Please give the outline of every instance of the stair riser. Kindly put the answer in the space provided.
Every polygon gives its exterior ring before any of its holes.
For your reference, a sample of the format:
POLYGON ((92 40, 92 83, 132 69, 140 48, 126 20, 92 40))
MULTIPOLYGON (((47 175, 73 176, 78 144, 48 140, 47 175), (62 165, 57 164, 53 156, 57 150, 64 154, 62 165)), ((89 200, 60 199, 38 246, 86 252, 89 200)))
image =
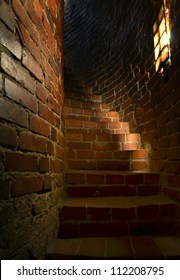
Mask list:
MULTIPOLYGON (((90 109, 91 107, 91 110, 97 110, 101 111, 105 110, 109 111, 110 110, 109 105, 109 104, 99 102, 101 101, 99 100, 90 100, 84 101, 72 99, 65 99, 65 106, 68 107, 73 108, 90 109)), ((65 112, 66 114, 66 109, 65 112)))
POLYGON ((59 238, 68 238, 91 237, 114 237, 132 235, 130 236, 153 235, 171 235, 175 234, 175 229, 174 222, 170 220, 154 220, 152 221, 142 221, 136 222, 126 221, 104 222, 85 223, 83 224, 79 223, 65 224, 61 224, 59 234, 59 238))
POLYGON ((67 143, 71 143, 82 142, 82 141, 87 142, 97 143, 97 141, 99 145, 107 145, 110 143, 111 145, 115 145, 119 143, 141 143, 139 134, 132 133, 126 134, 119 134, 121 135, 115 134, 110 134, 98 133, 98 131, 93 133, 85 133, 87 132, 81 129, 79 130, 75 129, 68 129, 66 134, 67 142, 67 143))
POLYGON ((119 172, 113 172, 115 173, 108 172, 107 174, 102 171, 96 172, 91 171, 89 172, 80 173, 72 172, 68 172, 66 173, 65 182, 68 184, 78 185, 80 184, 87 185, 97 183, 95 184, 106 185, 110 184, 113 185, 123 185, 132 186, 147 185, 145 186, 153 185, 157 185, 161 183, 161 179, 160 174, 156 173, 145 173, 133 174, 131 173, 119 174, 119 172))
MULTIPOLYGON (((102 152, 102 155, 104 151, 105 152, 110 151, 108 152, 113 152, 112 155, 115 158, 127 158, 127 159, 131 156, 135 158, 137 157, 138 158, 145 158, 146 153, 144 151, 144 157, 143 157, 142 153, 138 155, 138 154, 138 152, 136 152, 137 155, 132 155, 134 154, 130 151, 134 150, 141 150, 142 152, 142 149, 140 149, 141 145, 139 142, 110 142, 106 143, 97 141, 88 142, 90 141, 83 141, 83 142, 80 140, 81 141, 67 142, 68 151, 69 149, 71 153, 71 151, 72 149, 79 152, 80 151, 85 150, 85 152, 88 151, 94 152, 95 153, 102 152), (121 153, 124 151, 129 151, 131 152, 129 153, 121 153), (86 148, 85 149, 85 144, 88 147, 86 148)), ((67 155, 70 156, 71 156, 71 154, 67 155)), ((76 136, 77 138, 78 140, 78 136, 76 136)), ((96 156, 96 155, 97 154, 93 155, 96 156)))
POLYGON ((159 185, 151 185, 129 186, 125 185, 117 186, 110 185, 110 186, 97 185, 93 186, 75 186, 71 185, 73 186, 67 186, 66 192, 69 197, 90 197, 90 196, 94 197, 99 196, 97 197, 117 196, 148 196, 157 195, 159 194, 161 190, 161 186, 159 185))
POLYGON ((79 170, 107 170, 130 171, 144 171, 148 169, 148 167, 147 162, 142 160, 142 161, 131 160, 127 161, 117 160, 110 160, 106 161, 100 160, 102 161, 90 160, 68 160, 68 169, 79 170))
POLYGON ((152 205, 146 205, 134 207, 119 207, 121 206, 116 207, 108 206, 104 207, 78 206, 65 206, 61 209, 60 214, 60 221, 77 220, 86 222, 90 222, 92 220, 100 221, 127 220, 134 220, 134 222, 143 219, 157 219, 172 218, 176 216, 177 212, 176 206, 173 204, 163 204, 161 205, 156 204, 152 205))
POLYGON ((102 116, 101 116, 100 112, 90 111, 87 109, 81 109, 75 108, 73 109, 72 107, 72 114, 68 113, 69 114, 64 115, 64 119, 67 120, 82 120, 91 122, 106 123, 119 122, 119 117, 117 112, 115 115, 115 112, 103 112, 102 116), (80 110, 84 111, 86 113, 82 114, 79 114, 80 110), (108 113, 112 113, 111 115, 108 113))

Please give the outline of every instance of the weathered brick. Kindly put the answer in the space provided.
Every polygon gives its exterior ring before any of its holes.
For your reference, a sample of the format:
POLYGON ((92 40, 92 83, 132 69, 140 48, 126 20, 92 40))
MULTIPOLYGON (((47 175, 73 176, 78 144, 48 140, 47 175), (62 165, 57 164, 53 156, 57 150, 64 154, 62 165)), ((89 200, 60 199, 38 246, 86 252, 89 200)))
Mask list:
POLYGON ((38 175, 34 176, 20 176, 16 177, 13 183, 12 188, 12 196, 15 197, 21 196, 29 193, 33 193, 41 191, 43 188, 43 179, 41 175, 38 175))
POLYGON ((130 163, 126 161, 122 162, 124 161, 117 161, 111 160, 113 161, 104 160, 100 160, 98 161, 97 162, 97 169, 100 170, 112 170, 129 171, 130 169, 130 163))
POLYGON ((107 175, 106 178, 106 183, 109 184, 124 184, 124 175, 119 175, 116 174, 112 175, 107 175))
POLYGON ((113 153, 109 151, 105 152, 107 151, 100 152, 102 151, 98 152, 96 152, 96 159, 113 159, 113 153))
POLYGON ((86 160, 68 160, 68 168, 73 169, 89 170, 93 170, 96 169, 96 162, 91 160, 92 161, 86 160))
POLYGON ((49 109, 53 111, 57 114, 59 115, 60 113, 60 105, 55 99, 53 96, 49 95, 48 98, 47 102, 48 100, 48 105, 49 109))
POLYGON ((17 124, 24 127, 27 127, 28 123, 28 115, 26 111, 22 108, 15 104, 14 104, 7 100, 0 99, 0 117, 4 119, 17 124))
POLYGON ((54 173, 60 173, 62 168, 62 165, 60 160, 58 159, 56 159, 52 160, 51 158, 50 163, 50 171, 54 173))
POLYGON ((94 133, 84 133, 82 134, 83 138, 83 141, 92 141, 96 140, 96 134, 94 133))
POLYGON ((37 156, 15 152, 6 152, 6 154, 5 167, 7 171, 27 172, 31 172, 39 170, 38 169, 38 161, 37 156))
POLYGON ((125 183, 128 184, 136 185, 143 184, 144 178, 144 174, 129 174, 125 176, 125 183))
POLYGON ((111 141, 111 135, 107 134, 99 134, 98 137, 98 141, 111 141))
POLYGON ((67 119, 65 122, 68 127, 83 127, 84 126, 84 122, 80 120, 75 120, 67 119))
POLYGON ((180 148, 178 147, 177 147, 173 149, 169 149, 168 154, 168 159, 171 160, 179 160, 180 150, 180 148))
POLYGON ((50 166, 50 162, 49 158, 45 157, 41 157, 39 161, 39 171, 43 173, 49 172, 50 166))
POLYGON ((51 0, 53 1, 48 0, 48 6, 50 11, 52 15, 52 16, 56 18, 57 14, 57 1, 55 0, 51 0))
POLYGON ((143 171, 147 169, 147 162, 145 161, 137 161, 133 160, 131 164, 131 167, 133 171, 143 171))
POLYGON ((160 177, 161 179, 160 174, 156 173, 148 173, 146 174, 145 175, 145 184, 155 184, 155 185, 160 183, 160 177))
POLYGON ((28 14, 19 0, 13 0, 12 3, 13 10, 14 10, 16 14, 19 18, 20 20, 28 31, 28 32, 32 38, 36 43, 38 46, 39 40, 39 38, 38 33, 35 27, 28 14))
POLYGON ((138 206, 137 209, 137 218, 140 219, 144 219, 144 218, 148 219, 157 218, 159 214, 159 205, 147 205, 145 206, 138 206))
POLYGON ((92 149, 95 151, 115 151, 115 150, 119 151, 120 149, 120 145, 119 143, 105 142, 104 143, 100 142, 95 142, 93 143, 92 144, 92 149))
POLYGON ((0 125, 0 144, 4 146, 16 147, 18 143, 18 139, 16 129, 10 126, 6 125, 2 123, 0 125))
POLYGON ((3 87, 3 77, 1 73, 0 74, 0 91, 2 91, 3 87))
POLYGON ((41 20, 42 20, 42 16, 43 12, 42 7, 39 2, 38 0, 34 0, 33 3, 34 8, 36 12, 40 19, 41 20))
POLYGON ((177 208, 175 204, 164 204, 160 205, 160 211, 161 217, 167 217, 172 218, 176 217, 177 213, 177 208))
POLYGON ((36 78, 40 81, 42 82, 43 80, 43 74, 40 66, 31 55, 27 50, 23 50, 23 54, 22 61, 23 64, 35 77, 36 78))
POLYGON ((82 139, 82 134, 78 133, 67 133, 67 140, 70 141, 81 141, 82 140, 81 137, 82 139))
POLYGON ((77 173, 67 173, 66 175, 66 179, 64 179, 68 182, 66 183, 75 184, 81 184, 85 183, 85 174, 79 173, 81 174, 77 173))
POLYGON ((20 44, 14 37, 5 27, 4 25, 0 24, 0 35, 1 33, 0 40, 0 44, 1 44, 6 47, 9 51, 19 59, 21 59, 22 53, 22 48, 20 44))
POLYGON ((61 146, 57 145, 56 146, 56 157, 60 159, 64 159, 64 150, 61 146))
POLYGON ((35 93, 35 89, 36 87, 34 79, 30 76, 28 72, 21 66, 11 57, 7 54, 3 52, 1 55, 1 66, 4 71, 12 77, 16 79, 19 83, 26 87, 27 89, 33 93, 35 93))
POLYGON ((6 95, 13 100, 29 109, 35 113, 37 113, 37 101, 35 97, 31 93, 26 90, 8 79, 5 79, 5 87, 6 95))
POLYGON ((76 142, 78 143, 74 142, 70 143, 72 142, 68 143, 68 147, 72 149, 77 149, 75 150, 81 149, 85 149, 90 150, 91 148, 91 144, 87 142, 76 142))
POLYGON ((40 53, 39 45, 36 44, 32 39, 29 32, 26 29, 23 24, 19 21, 19 25, 20 31, 22 35, 21 35, 23 42, 23 44, 29 51, 33 56, 37 62, 41 65, 42 65, 42 61, 40 53))
POLYGON ((44 88, 42 84, 38 83, 37 88, 37 93, 36 93, 38 98, 44 103, 46 103, 47 97, 47 92, 45 88, 44 88))
POLYGON ((1 1, 0 6, 0 19, 12 30, 10 31, 14 31, 14 28, 16 24, 16 19, 12 11, 11 6, 6 3, 5 1, 1 1))
POLYGON ((11 181, 10 179, 6 179, 0 178, 0 200, 4 200, 5 198, 5 200, 10 198, 11 190, 11 181))
POLYGON ((84 207, 79 207, 67 206, 63 206, 61 213, 61 218, 66 220, 70 219, 70 220, 74 219, 72 220, 78 220, 85 219, 86 217, 86 208, 84 207))
POLYGON ((44 175, 43 190, 47 191, 52 189, 52 177, 49 175, 44 175))
POLYGON ((104 208, 92 207, 88 207, 87 210, 87 214, 89 219, 92 220, 107 220, 111 218, 110 209, 111 208, 104 208))
POLYGON ((51 127, 51 140, 53 141, 57 141, 57 131, 52 125, 51 127))
POLYGON ((56 133, 58 133, 57 138, 57 142, 60 146, 64 147, 65 143, 64 135, 59 131, 56 133))
POLYGON ((93 151, 85 150, 77 150, 77 158, 82 159, 80 158, 85 159, 93 159, 94 157, 94 152, 93 151))
POLYGON ((30 115, 29 122, 29 126, 30 130, 37 133, 45 136, 49 136, 50 134, 50 124, 45 121, 41 118, 35 115, 31 114, 30 115))
POLYGON ((20 134, 20 149, 24 150, 37 152, 44 153, 46 152, 46 142, 45 138, 23 131, 20 134))
POLYGON ((123 150, 135 150, 139 149, 140 145, 139 143, 123 143, 122 146, 123 146, 123 150))
POLYGON ((53 141, 49 141, 49 140, 46 142, 47 146, 47 153, 51 155, 55 155, 56 154, 54 142, 53 141))
POLYGON ((147 155, 147 151, 144 149, 139 149, 141 150, 137 150, 131 151, 131 158, 134 159, 145 159, 147 155))
POLYGON ((128 207, 126 208, 112 208, 112 215, 113 219, 134 219, 135 217, 135 207, 132 208, 128 207))
POLYGON ((48 105, 45 105, 41 103, 39 103, 39 116, 43 118, 47 121, 53 125, 56 125, 56 120, 53 113, 47 106, 48 105))
POLYGON ((88 184, 104 184, 105 182, 105 176, 103 175, 96 174, 90 175, 92 174, 87 174, 86 176, 86 180, 88 184))

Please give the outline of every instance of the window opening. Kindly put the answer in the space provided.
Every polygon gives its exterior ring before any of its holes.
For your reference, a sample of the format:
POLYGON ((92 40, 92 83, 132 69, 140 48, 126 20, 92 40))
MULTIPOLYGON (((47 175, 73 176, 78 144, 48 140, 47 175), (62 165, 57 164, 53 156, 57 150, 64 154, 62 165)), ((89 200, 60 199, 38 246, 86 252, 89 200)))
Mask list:
POLYGON ((163 0, 163 2, 161 6, 158 14, 153 26, 154 44, 155 65, 156 72, 160 72, 162 74, 166 75, 167 69, 171 62, 170 59, 170 31, 169 14, 169 10, 167 6, 167 0, 163 0))

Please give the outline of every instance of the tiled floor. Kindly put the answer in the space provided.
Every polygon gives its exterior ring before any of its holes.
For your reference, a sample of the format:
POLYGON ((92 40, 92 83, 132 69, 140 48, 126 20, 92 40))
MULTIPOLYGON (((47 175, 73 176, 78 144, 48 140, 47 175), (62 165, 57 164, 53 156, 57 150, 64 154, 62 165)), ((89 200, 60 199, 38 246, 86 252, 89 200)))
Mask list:
POLYGON ((127 237, 95 238, 88 238, 66 239, 60 239, 56 241, 49 247, 46 255, 46 259, 60 259, 64 260, 69 259, 128 259, 176 259, 180 260, 180 238, 176 237, 156 237, 142 236, 140 237, 127 237))

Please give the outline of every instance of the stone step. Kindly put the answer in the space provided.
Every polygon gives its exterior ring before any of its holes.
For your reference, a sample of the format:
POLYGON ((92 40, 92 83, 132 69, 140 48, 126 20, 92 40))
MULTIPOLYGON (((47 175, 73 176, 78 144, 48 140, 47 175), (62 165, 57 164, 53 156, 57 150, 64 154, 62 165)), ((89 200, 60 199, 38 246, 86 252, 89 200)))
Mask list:
POLYGON ((88 109, 104 111, 106 110, 109 111, 110 109, 109 104, 103 103, 95 96, 94 98, 88 99, 86 100, 65 98, 64 103, 65 107, 74 107, 84 109, 88 109))
POLYGON ((127 197, 99 197, 91 198, 93 197, 75 198, 66 198, 60 211, 60 227, 59 236, 62 238, 95 237, 109 237, 129 235, 158 234, 164 235, 169 234, 175 234, 175 220, 177 213, 176 203, 162 195, 157 196, 127 197))
POLYGON ((87 185, 66 185, 66 192, 69 198, 70 197, 97 197, 118 196, 151 196, 160 194, 161 190, 161 185, 136 185, 117 185, 119 184, 113 185, 109 184, 109 185, 102 185, 95 182, 93 183, 95 184, 87 185))
POLYGON ((65 260, 100 259, 100 260, 104 259, 133 260, 147 260, 151 259, 154 260, 161 259, 159 260, 170 259, 180 259, 180 238, 173 236, 127 236, 123 237, 108 237, 86 238, 64 239, 55 240, 48 248, 46 254, 46 260, 65 260))
POLYGON ((129 123, 125 122, 120 122, 122 123, 122 127, 119 129, 110 129, 102 127, 102 128, 99 127, 97 128, 98 125, 96 123, 88 122, 85 123, 80 121, 80 123, 79 124, 77 120, 75 123, 76 126, 75 127, 73 126, 66 127, 66 133, 78 133, 95 134, 105 134, 103 135, 112 134, 118 135, 123 134, 129 134, 130 132, 129 127, 129 123), (91 127, 94 125, 96 127, 91 127))
POLYGON ((146 150, 141 148, 141 139, 139 134, 124 134, 118 135, 89 133, 80 133, 80 130, 79 133, 67 133, 67 148, 69 153, 70 159, 75 158, 72 152, 76 153, 76 157, 78 158, 78 154, 80 154, 80 158, 87 159, 127 159, 131 158, 134 159, 146 159, 148 155, 146 150))
POLYGON ((93 121, 99 121, 110 122, 117 121, 119 120, 119 116, 118 112, 112 111, 107 111, 107 109, 100 110, 96 110, 84 108, 75 107, 65 106, 63 109, 65 119, 69 119, 73 117, 78 118, 80 119, 84 117, 88 118, 88 120, 93 121))
POLYGON ((111 171, 111 173, 106 171, 87 171, 83 172, 77 171, 68 171, 65 176, 66 190, 68 197, 86 197, 90 196, 94 197, 103 196, 146 196, 151 195, 151 196, 160 194, 161 190, 161 181, 159 173, 131 173, 123 172, 123 173, 111 171))
POLYGON ((119 143, 107 143, 103 145, 99 145, 99 143, 95 143, 91 145, 91 143, 85 142, 72 142, 67 144, 67 155, 68 153, 67 167, 68 169, 91 170, 108 170, 131 171, 143 171, 148 170, 148 160, 146 154, 146 150, 139 149, 139 143, 126 143, 122 145, 119 143), (127 149, 124 151, 119 149, 127 149))
POLYGON ((107 131, 112 134, 128 134, 129 132, 129 124, 126 122, 121 122, 117 121, 111 122, 100 122, 84 120, 80 119, 81 120, 74 118, 70 119, 65 119, 65 125, 67 129, 70 128, 93 129, 97 129, 98 134, 99 133, 104 132, 104 133, 108 133, 107 131))
MULTIPOLYGON (((128 159, 124 160, 120 159, 94 159, 68 159, 67 163, 67 167, 68 169, 81 170, 104 170, 102 171, 109 170, 128 171, 147 171, 148 169, 148 164, 146 160, 146 159, 137 160, 135 159, 128 159)), ((89 154, 87 150, 87 152, 87 157, 89 154)))
POLYGON ((69 185, 70 184, 75 186, 76 185, 92 185, 95 183, 99 185, 119 185, 134 186, 132 187, 144 185, 145 186, 160 185, 161 183, 161 177, 159 173, 153 172, 130 172, 108 171, 93 171, 70 170, 65 173, 65 183, 69 185))
POLYGON ((99 146, 108 145, 106 144, 111 143, 111 146, 116 145, 117 145, 118 142, 121 145, 123 145, 127 143, 138 143, 140 149, 141 143, 141 139, 140 134, 135 133, 121 134, 108 134, 95 132, 89 133, 85 131, 79 130, 79 132, 75 132, 70 130, 67 130, 66 136, 67 140, 67 142, 83 142, 81 141, 88 142, 93 142, 98 143, 99 141, 99 146))

